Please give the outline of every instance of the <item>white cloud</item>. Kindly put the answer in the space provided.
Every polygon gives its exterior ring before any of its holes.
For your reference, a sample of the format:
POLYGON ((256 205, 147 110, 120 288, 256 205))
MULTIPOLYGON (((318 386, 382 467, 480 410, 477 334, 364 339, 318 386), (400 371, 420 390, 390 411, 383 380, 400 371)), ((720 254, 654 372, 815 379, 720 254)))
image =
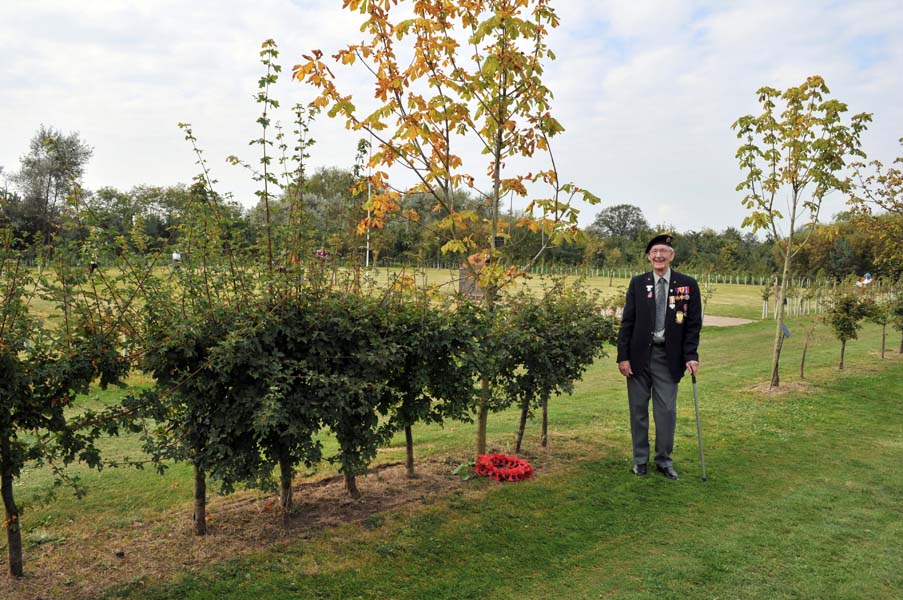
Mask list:
MULTIPOLYGON (((849 103, 852 112, 875 112, 875 122, 863 140, 870 155, 886 161, 900 154, 897 139, 903 135, 903 82, 898 74, 903 71, 903 7, 896 0, 815 2, 806 0, 714 2, 580 1, 555 6, 563 22, 550 41, 559 59, 547 68, 547 80, 555 94, 554 111, 568 130, 553 143, 562 176, 602 196, 606 204, 630 203, 641 207, 650 221, 668 222, 680 230, 738 226, 743 215, 735 185, 742 178, 734 158, 737 142, 729 126, 739 115, 756 110, 755 90, 765 84, 782 88, 802 82, 811 73, 823 74, 836 97, 849 103)), ((284 108, 313 96, 299 84, 288 82, 287 72, 303 52, 318 47, 329 53, 360 38, 360 16, 341 10, 341 2, 320 0, 196 1, 125 2, 120 1, 7 0, 0 4, 0 129, 0 165, 13 171, 40 123, 77 132, 96 150, 85 179, 90 188, 110 185, 125 189, 140 183, 165 184, 189 180, 198 169, 175 123, 190 121, 224 189, 249 202, 253 197, 247 175, 223 162, 230 153, 256 160, 246 141, 258 135, 254 121, 259 111, 252 98, 261 72, 257 54, 262 40, 272 37, 279 43, 286 81, 276 89, 284 108)), ((322 118, 316 127, 315 164, 349 166, 357 140, 339 124, 322 118)), ((361 78, 342 72, 343 82, 367 99, 361 78)), ((827 213, 843 209, 842 198, 831 198, 827 213)), ((581 222, 588 224, 598 208, 588 208, 581 222)))

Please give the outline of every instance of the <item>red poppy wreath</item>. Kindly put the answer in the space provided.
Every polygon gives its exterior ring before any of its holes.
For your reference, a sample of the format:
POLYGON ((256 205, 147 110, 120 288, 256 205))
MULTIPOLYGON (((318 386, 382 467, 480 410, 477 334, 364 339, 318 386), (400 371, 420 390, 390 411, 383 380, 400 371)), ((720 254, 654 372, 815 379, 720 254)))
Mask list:
POLYGON ((498 481, 507 481, 511 482, 520 481, 533 477, 533 467, 526 461, 511 455, 499 454, 482 454, 478 456, 474 466, 474 470, 477 474, 484 475, 498 481))

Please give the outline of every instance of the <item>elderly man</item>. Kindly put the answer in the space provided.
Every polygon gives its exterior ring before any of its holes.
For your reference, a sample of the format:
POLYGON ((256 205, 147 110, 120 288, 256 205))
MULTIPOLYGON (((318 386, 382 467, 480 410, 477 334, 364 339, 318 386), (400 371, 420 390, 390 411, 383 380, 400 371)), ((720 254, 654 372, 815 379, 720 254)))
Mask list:
POLYGON ((697 350, 702 322, 700 293, 696 280, 669 268, 675 257, 671 234, 662 234, 651 239, 646 246, 646 256, 652 266, 652 271, 633 277, 629 285, 619 333, 617 358, 619 370, 627 379, 634 464, 632 471, 637 476, 646 475, 650 456, 649 434, 649 400, 652 396, 655 427, 655 462, 657 470, 669 479, 678 479, 678 474, 673 466, 672 457, 676 419, 676 404, 678 385, 686 370, 695 375, 699 367, 697 350))

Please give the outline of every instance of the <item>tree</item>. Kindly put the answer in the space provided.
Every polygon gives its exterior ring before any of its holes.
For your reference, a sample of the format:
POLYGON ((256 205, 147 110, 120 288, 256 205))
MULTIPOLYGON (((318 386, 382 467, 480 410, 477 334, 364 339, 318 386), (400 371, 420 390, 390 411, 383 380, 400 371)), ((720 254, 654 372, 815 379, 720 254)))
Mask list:
POLYGON ((520 453, 527 420, 531 410, 540 408, 542 412, 541 446, 546 448, 548 441, 548 402, 554 393, 571 393, 576 382, 597 357, 605 356, 604 344, 616 342, 617 326, 613 318, 602 314, 597 303, 597 298, 578 285, 568 286, 562 281, 556 281, 539 299, 525 292, 513 299, 506 317, 511 321, 510 328, 515 334, 510 355, 514 366, 505 392, 520 404, 521 412, 519 426, 515 444, 515 452, 520 453))
MULTIPOLYGON (((857 218, 857 222, 867 233, 872 245, 875 249, 877 266, 897 278, 903 271, 903 251, 899 242, 903 234, 903 154, 895 159, 890 166, 885 166, 880 160, 874 160, 866 164, 862 162, 854 164, 858 184, 851 195, 849 202, 857 218)), ((903 145, 903 137, 899 140, 903 145)))
POLYGON ((0 403, 0 475, 10 574, 19 578, 24 572, 23 565, 20 512, 14 497, 14 483, 29 460, 50 463, 57 482, 67 481, 74 484, 77 496, 85 491, 64 472, 65 465, 77 460, 97 468, 101 466, 100 455, 94 443, 101 432, 116 432, 116 425, 84 427, 78 425, 91 417, 86 412, 74 420, 70 410, 79 394, 87 393, 89 384, 99 376, 102 388, 120 380, 128 371, 128 360, 118 353, 121 322, 115 315, 109 289, 88 279, 86 272, 76 267, 59 250, 52 263, 40 256, 38 276, 25 266, 21 252, 13 248, 11 231, 0 231, 0 403), (58 307, 60 318, 55 323, 43 322, 31 313, 31 300, 37 295, 52 300, 58 307))
POLYGON ((390 308, 394 320, 392 329, 403 357, 398 367, 389 374, 388 384, 398 392, 400 400, 391 417, 392 430, 404 430, 407 455, 406 466, 408 477, 414 477, 413 425, 417 423, 442 423, 447 419, 470 420, 475 396, 474 378, 476 374, 474 339, 474 316, 464 305, 459 311, 450 306, 435 306, 426 295, 415 298, 396 298, 390 308))
POLYGON ((862 217, 856 217, 853 221, 837 217, 833 223, 815 226, 807 245, 801 249, 795 258, 794 271, 799 274, 813 274, 821 271, 829 277, 842 280, 853 274, 861 275, 867 272, 875 274, 887 274, 887 270, 877 268, 874 259, 875 240, 862 225, 862 217))
POLYGON ((892 306, 891 302, 870 297, 862 298, 863 306, 863 312, 866 320, 881 326, 882 330, 881 341, 881 355, 882 361, 885 357, 886 347, 886 339, 887 327, 892 318, 892 306))
POLYGON ((825 319, 834 331, 835 335, 841 342, 839 369, 844 370, 844 362, 845 348, 847 341, 857 338, 858 332, 862 326, 862 319, 867 316, 869 309, 867 304, 858 293, 847 291, 836 295, 825 315, 825 319))
POLYGON ((398 369, 403 356, 397 337, 392 334, 394 324, 378 299, 358 297, 348 294, 328 294, 311 305, 312 328, 317 334, 306 355, 307 361, 317 367, 305 375, 305 385, 312 400, 323 408, 322 421, 334 433, 338 443, 338 450, 330 460, 339 464, 349 494, 355 498, 361 496, 356 484, 356 476, 364 472, 380 446, 392 436, 392 425, 380 423, 380 418, 388 415, 398 399, 398 391, 389 385, 389 374, 398 369))
MULTIPOLYGON (((344 119, 349 129, 368 132, 376 141, 369 184, 374 192, 368 205, 369 214, 361 228, 383 228, 388 214, 399 210, 399 199, 410 193, 430 195, 440 219, 436 227, 443 235, 442 251, 482 256, 480 260, 466 262, 467 267, 484 292, 481 299, 489 308, 495 304, 499 291, 524 270, 504 263, 500 249, 505 238, 501 210, 505 198, 530 196, 528 186, 545 184, 551 187, 551 196, 534 198, 527 206, 526 213, 542 213, 542 217, 522 224, 543 229, 545 245, 535 253, 527 268, 548 248, 577 233, 577 210, 571 201, 578 196, 593 204, 598 198, 560 179, 553 160, 548 167, 525 174, 509 174, 504 167, 516 157, 551 156, 550 139, 564 129, 550 113, 551 92, 542 79, 544 62, 555 57, 545 42, 550 28, 559 22, 549 0, 485 0, 438 3, 418 2, 398 21, 395 16, 404 9, 389 0, 374 1, 350 0, 344 6, 366 14, 362 30, 369 39, 341 50, 333 56, 341 65, 361 64, 372 76, 377 107, 365 114, 357 109, 350 96, 341 92, 319 49, 304 57, 305 62, 294 67, 293 76, 316 87, 320 93, 313 103, 344 119), (485 156, 486 189, 477 185, 478 174, 464 169, 462 158, 454 152, 465 137, 478 144, 485 156), (467 186, 487 204, 486 218, 455 205, 454 191, 467 186), (416 183, 405 188, 391 184, 388 170, 395 166, 407 167, 416 183), (411 60, 402 65, 397 57, 411 55, 411 60), (460 49, 470 47, 469 56, 460 49)), ((485 453, 485 431, 490 392, 486 379, 478 418, 477 453, 485 453)), ((409 213, 410 220, 419 221, 419 214, 409 213)))
POLYGON ((239 393, 233 393, 228 369, 213 362, 216 350, 235 330, 243 331, 247 317, 259 304, 252 302, 257 289, 247 273, 241 274, 237 263, 247 264, 238 247, 231 244, 222 199, 211 191, 205 177, 200 176, 190 190, 190 201, 180 217, 179 235, 183 242, 181 263, 170 273, 155 272, 142 283, 144 314, 140 368, 153 375, 156 383, 143 404, 145 414, 156 422, 154 430, 145 440, 146 449, 160 466, 165 458, 191 462, 194 469, 194 533, 204 536, 206 529, 207 477, 212 476, 220 480, 227 491, 234 482, 255 479, 261 462, 256 446, 251 451, 246 448, 254 442, 250 430, 255 406, 239 393))
POLYGON ((596 216, 592 225, 588 226, 588 231, 604 238, 644 239, 650 233, 650 227, 640 208, 629 204, 620 204, 602 209, 596 216))
POLYGON ((83 220, 86 225, 103 229, 107 231, 114 236, 123 236, 128 234, 132 226, 134 220, 141 212, 140 207, 130 193, 124 192, 111 187, 104 187, 97 190, 86 199, 83 220))
POLYGON ((779 386, 779 363, 783 339, 784 303, 793 258, 807 243, 817 221, 824 197, 832 191, 850 192, 852 179, 842 174, 849 158, 866 156, 861 150, 860 137, 871 118, 871 114, 861 113, 853 116, 848 125, 842 120, 848 106, 835 99, 825 98, 830 92, 823 79, 816 75, 808 78, 802 85, 789 88, 783 92, 771 87, 762 87, 756 92, 763 111, 758 115, 743 115, 731 126, 743 142, 736 155, 746 177, 736 188, 746 193, 742 202, 749 211, 742 224, 755 232, 764 229, 773 234, 783 265, 776 302, 777 312, 770 380, 770 387, 779 386), (777 204, 781 197, 787 197, 787 211, 780 210, 777 204), (785 234, 781 225, 785 220, 788 228, 785 234))
POLYGON ((0 165, 0 178, 2 178, 2 187, 0 187, 0 228, 10 229, 11 222, 10 213, 11 213, 10 206, 15 206, 19 203, 19 198, 14 192, 9 189, 9 178, 4 172, 4 167, 0 165))
POLYGON ((800 364, 800 379, 805 379, 805 364, 809 346, 816 338, 816 330, 819 320, 814 318, 808 320, 804 327, 803 340, 803 346, 800 364))
MULTIPOLYGON (((107 186, 88 195, 78 216, 81 223, 97 237, 113 240, 121 236, 128 240, 132 246, 145 253, 160 249, 168 243, 173 250, 178 243, 178 217, 190 201, 190 192, 187 186, 181 184, 166 187, 141 185, 124 192, 107 186)), ((241 215, 241 208, 232 206, 233 220, 241 215)))
MULTIPOLYGON (((259 474, 254 484, 267 489, 275 466, 279 473, 280 507, 288 513, 293 507, 293 483, 296 465, 303 463, 309 468, 321 460, 322 444, 315 437, 320 429, 323 410, 313 399, 308 386, 302 383, 311 370, 307 368, 310 341, 316 339, 316 326, 303 304, 296 300, 289 303, 280 301, 253 316, 253 325, 231 332, 213 351, 213 365, 227 383, 229 399, 238 406, 250 408, 253 412, 247 432, 257 444, 247 444, 245 463, 253 465, 257 456, 264 458, 257 470, 259 474)), ((255 475, 252 469, 244 471, 246 475, 255 475)))
POLYGON ((47 240, 60 226, 59 216, 66 198, 79 184, 86 165, 94 151, 80 137, 77 132, 65 134, 53 128, 42 125, 30 141, 28 153, 20 159, 20 169, 14 178, 22 197, 19 236, 33 244, 38 234, 47 240))
MULTIPOLYGON (((881 161, 875 159, 867 164, 861 162, 853 163, 859 184, 853 191, 855 192, 851 197, 852 206, 859 208, 871 206, 889 212, 903 216, 903 168, 895 165, 903 165, 903 156, 899 156, 893 162, 891 166, 885 167, 881 161)), ((901 145, 903 145, 903 138, 899 138, 901 145)))
MULTIPOLYGON (((897 292, 890 304, 890 321, 892 325, 903 333, 903 293, 897 292)), ((898 353, 903 354, 903 336, 901 336, 901 341, 898 353)))
POLYGON ((227 492, 236 482, 257 480, 262 461, 250 432, 256 403, 245 402, 246 397, 233 391, 228 378, 213 359, 218 346, 224 342, 232 331, 240 327, 236 311, 220 306, 208 309, 201 315, 180 315, 173 310, 179 298, 154 296, 148 306, 149 323, 141 365, 155 379, 155 388, 144 399, 145 416, 155 419, 156 427, 145 439, 145 447, 162 472, 165 460, 185 461, 192 465, 194 472, 194 500, 193 527, 195 535, 205 535, 207 531, 207 479, 211 476, 219 480, 227 492))

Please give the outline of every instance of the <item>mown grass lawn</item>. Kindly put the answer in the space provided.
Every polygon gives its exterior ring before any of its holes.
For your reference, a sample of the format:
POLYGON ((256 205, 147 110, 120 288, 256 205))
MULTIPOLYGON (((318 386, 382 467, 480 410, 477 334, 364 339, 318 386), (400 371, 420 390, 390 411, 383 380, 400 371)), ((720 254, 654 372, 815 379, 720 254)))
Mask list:
MULTIPOLYGON (((699 387, 709 481, 701 482, 690 381, 681 386, 675 462, 682 478, 675 483, 654 475, 639 479, 629 474, 630 452, 625 389, 611 356, 596 362, 571 396, 556 399, 551 406, 552 443, 547 455, 539 450, 535 423, 528 428, 527 451, 540 467, 536 479, 515 485, 472 479, 466 489, 305 536, 259 551, 160 579, 137 574, 130 584, 108 589, 103 597, 152 599, 363 598, 431 599, 490 598, 888 598, 903 598, 903 473, 903 361, 896 353, 879 360, 880 331, 871 325, 847 348, 847 370, 837 371, 839 345, 823 327, 807 358, 806 381, 799 379, 802 319, 787 323, 794 335, 785 342, 782 380, 790 392, 774 395, 752 388, 767 379, 774 324, 769 321, 731 328, 704 329, 699 387)), ((178 465, 162 477, 150 471, 112 470, 84 475, 92 493, 80 503, 64 496, 46 507, 34 502, 48 478, 40 470, 28 473, 16 490, 30 507, 23 523, 32 554, 38 551, 36 534, 62 537, 76 529, 103 532, 177 513, 190 528, 190 473, 178 465)), ((444 428, 415 428, 418 459, 468 456, 475 426, 455 423, 444 428)), ((510 450, 517 417, 510 411, 490 418, 490 446, 510 450)), ((108 441, 111 456, 136 456, 134 438, 108 441)), ((17 583, 1 580, 0 598, 25 598, 17 583)), ((400 438, 379 457, 384 462, 401 460, 404 442, 400 438)), ((66 586, 42 590, 47 598, 68 598, 66 586)), ((64 539, 54 543, 54 553, 80 551, 64 539)), ((29 590, 41 574, 30 573, 29 590)))

